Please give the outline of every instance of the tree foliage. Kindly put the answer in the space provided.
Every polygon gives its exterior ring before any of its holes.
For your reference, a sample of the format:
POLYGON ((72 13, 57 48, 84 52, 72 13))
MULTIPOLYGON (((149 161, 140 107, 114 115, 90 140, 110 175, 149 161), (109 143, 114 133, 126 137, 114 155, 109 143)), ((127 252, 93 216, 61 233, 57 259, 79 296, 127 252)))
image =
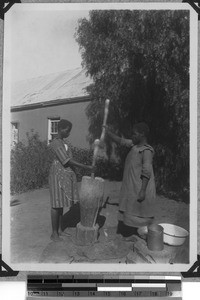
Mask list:
POLYGON ((150 142, 156 149, 155 167, 160 188, 163 190, 167 189, 183 191, 189 189, 189 12, 182 10, 164 10, 160 11, 136 10, 97 10, 90 11, 89 19, 80 19, 76 34, 76 39, 79 44, 82 57, 83 66, 92 78, 94 83, 88 87, 92 100, 88 107, 87 112, 90 124, 89 129, 89 139, 92 143, 95 138, 100 136, 103 117, 104 103, 105 99, 110 99, 109 121, 115 132, 126 137, 130 137, 133 124, 140 121, 146 121, 149 125, 151 131, 150 142))

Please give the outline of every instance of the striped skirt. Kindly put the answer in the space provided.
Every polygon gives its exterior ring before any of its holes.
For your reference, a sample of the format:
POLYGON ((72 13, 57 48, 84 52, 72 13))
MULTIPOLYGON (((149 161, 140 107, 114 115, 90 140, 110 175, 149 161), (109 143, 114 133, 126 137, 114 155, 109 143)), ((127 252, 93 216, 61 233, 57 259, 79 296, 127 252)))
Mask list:
POLYGON ((61 163, 57 160, 54 160, 51 167, 49 177, 49 184, 50 196, 51 206, 54 208, 63 208, 64 206, 69 207, 73 204, 79 201, 79 196, 77 182, 76 176, 74 172, 71 168, 64 168, 61 163))

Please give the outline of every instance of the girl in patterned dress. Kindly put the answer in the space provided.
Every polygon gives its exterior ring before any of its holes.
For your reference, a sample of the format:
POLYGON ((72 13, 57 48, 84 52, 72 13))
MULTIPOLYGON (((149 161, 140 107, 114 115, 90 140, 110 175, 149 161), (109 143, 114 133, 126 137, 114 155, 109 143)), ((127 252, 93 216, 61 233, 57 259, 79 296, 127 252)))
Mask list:
POLYGON ((138 123, 133 126, 132 139, 127 139, 121 138, 111 132, 107 126, 106 131, 109 137, 116 142, 126 147, 131 148, 126 158, 121 189, 119 199, 119 203, 118 226, 117 233, 121 234, 126 237, 127 237, 133 234, 137 234, 138 227, 149 225, 153 222, 155 205, 156 193, 154 174, 152 165, 154 153, 153 148, 147 143, 147 139, 149 132, 148 126, 144 123, 138 123))
POLYGON ((61 229, 61 220, 63 213, 63 207, 65 206, 69 207, 73 204, 79 201, 77 182, 76 175, 74 171, 74 167, 78 167, 83 168, 92 172, 94 171, 92 166, 85 165, 77 162, 73 159, 71 150, 69 145, 66 139, 69 135, 72 127, 72 123, 67 120, 62 119, 58 124, 58 137, 53 140, 50 144, 50 148, 54 154, 55 158, 51 166, 49 176, 49 185, 51 205, 51 209, 52 231, 51 239, 56 242, 62 241, 61 235, 66 235, 61 229))

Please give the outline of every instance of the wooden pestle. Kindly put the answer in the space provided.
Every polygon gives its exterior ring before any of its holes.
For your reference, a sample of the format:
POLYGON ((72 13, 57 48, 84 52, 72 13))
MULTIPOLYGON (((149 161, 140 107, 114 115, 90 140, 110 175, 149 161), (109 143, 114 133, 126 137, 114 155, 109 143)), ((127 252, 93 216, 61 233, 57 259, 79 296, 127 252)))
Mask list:
MULTIPOLYGON (((103 141, 105 137, 105 128, 103 128, 102 131, 100 139, 101 140, 97 139, 95 140, 94 145, 93 161, 92 164, 93 168, 95 166, 95 162, 97 157, 98 149, 99 151, 100 142, 104 142, 103 141)), ((107 125, 106 124, 108 115, 109 107, 110 100, 108 98, 105 102, 104 115, 103 126, 107 125)), ((91 173, 91 178, 94 178, 94 173, 91 173)))
MULTIPOLYGON (((104 115, 103 126, 106 126, 107 119, 108 115, 109 107, 110 100, 108 98, 105 102, 104 115)), ((103 141, 105 137, 105 128, 103 127, 100 139, 100 141, 103 141)))
MULTIPOLYGON (((97 139, 95 140, 94 145, 94 152, 92 166, 95 166, 95 162, 99 148, 100 143, 103 142, 103 141, 105 137, 105 128, 103 127, 100 139, 101 140, 97 139)), ((108 115, 109 107, 110 100, 108 98, 105 102, 104 115, 103 126, 107 125, 106 124, 108 115)), ((95 225, 97 216, 98 214, 99 206, 99 202, 98 205, 96 213, 94 220, 93 226, 95 225)), ((94 173, 92 173, 90 177, 94 179, 94 173)))
MULTIPOLYGON (((99 139, 96 139, 94 142, 94 149, 93 156, 92 167, 96 166, 95 165, 95 162, 96 160, 99 147, 99 143, 100 143, 99 139)), ((94 174, 92 171, 91 176, 91 178, 95 179, 94 178, 94 174)))

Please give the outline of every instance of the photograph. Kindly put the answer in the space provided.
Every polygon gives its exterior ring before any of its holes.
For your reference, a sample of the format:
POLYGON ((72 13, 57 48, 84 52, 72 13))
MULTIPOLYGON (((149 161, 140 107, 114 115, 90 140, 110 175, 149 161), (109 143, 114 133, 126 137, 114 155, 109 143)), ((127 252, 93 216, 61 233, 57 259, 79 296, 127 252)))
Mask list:
POLYGON ((2 259, 14 270, 29 271, 126 272, 178 272, 187 271, 197 259, 197 57, 198 15, 188 3, 161 3, 134 3, 16 4, 5 14, 4 29, 3 92, 2 121, 3 133, 2 176, 2 259))

